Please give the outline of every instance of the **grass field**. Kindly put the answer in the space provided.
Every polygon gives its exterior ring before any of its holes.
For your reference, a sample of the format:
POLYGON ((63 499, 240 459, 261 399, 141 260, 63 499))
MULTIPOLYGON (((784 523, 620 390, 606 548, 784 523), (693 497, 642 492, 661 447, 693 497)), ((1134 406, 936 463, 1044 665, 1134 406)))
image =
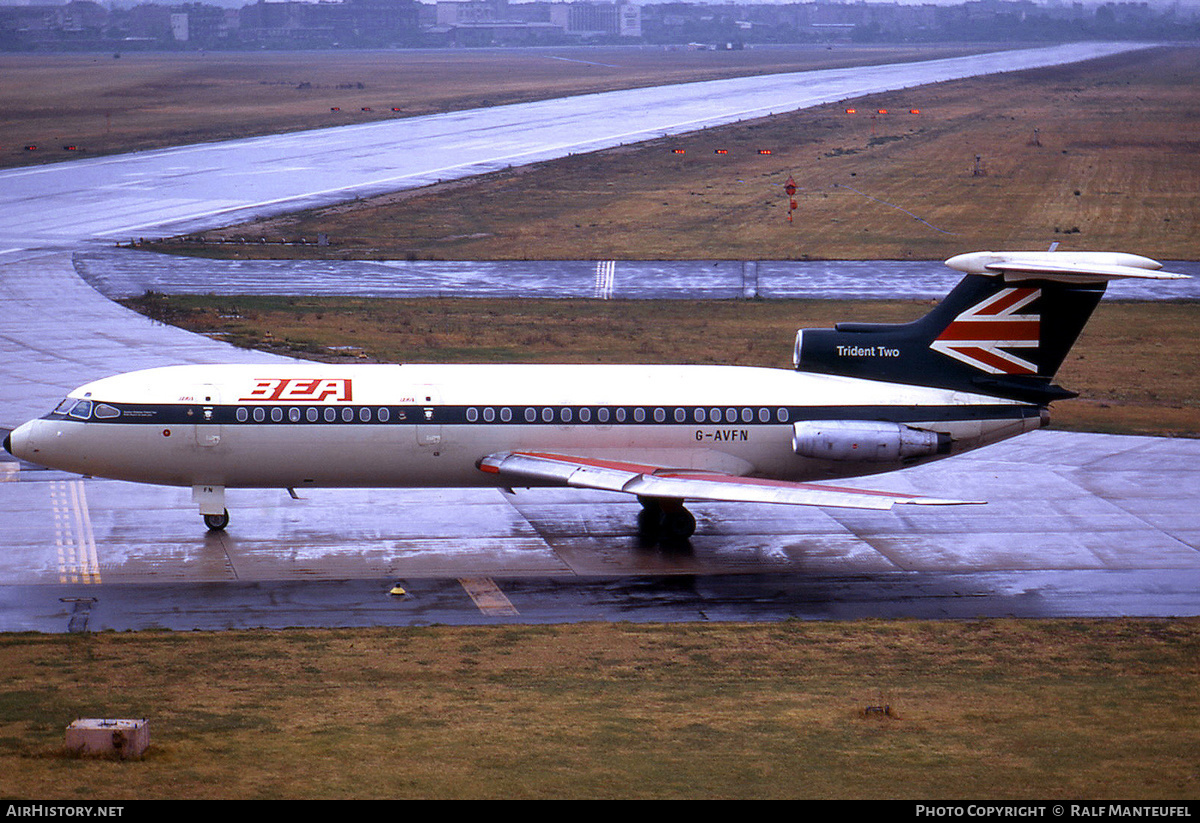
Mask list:
POLYGON ((1200 717, 1193 708, 1200 681, 1200 623, 1193 621, 989 621, 828 623, 435 627, 394 630, 99 634, 82 636, 0 635, 0 795, 10 799, 243 798, 855 798, 1078 800, 1194 799, 1200 791, 1200 717), (62 752, 64 727, 76 717, 148 717, 152 744, 145 758, 127 762, 69 757, 62 752))
MULTIPOLYGON (((719 363, 789 368, 794 334, 801 327, 828 327, 837 321, 902 322, 924 314, 930 304, 917 301, 634 301, 438 299, 416 300, 371 300, 342 298, 172 297, 148 295, 124 303, 149 316, 244 346, 314 359, 419 362, 719 363)), ((1105 302, 1099 307, 1058 375, 1058 382, 1083 396, 1054 404, 1053 425, 1069 429, 1142 434, 1200 436, 1200 345, 1194 332, 1200 325, 1200 304, 1192 302, 1105 302)))
POLYGON ((1081 64, 943 83, 540 164, 494 174, 210 232, 204 238, 314 238, 320 231, 332 238, 330 248, 221 246, 205 243, 170 244, 166 250, 226 256, 308 256, 457 259, 943 259, 966 250, 1044 248, 1058 240, 1064 249, 1123 250, 1165 259, 1200 259, 1195 227, 1200 221, 1200 94, 1200 47, 1176 47, 1122 55, 1081 64), (796 211, 790 224, 784 185, 791 176, 798 186, 796 211))
POLYGON ((147 53, 109 54, 0 54, 0 167, 349 124, 615 89, 766 73, 934 58, 988 50, 982 47, 952 46, 793 47, 721 52, 635 48, 473 49, 377 51, 147 53))

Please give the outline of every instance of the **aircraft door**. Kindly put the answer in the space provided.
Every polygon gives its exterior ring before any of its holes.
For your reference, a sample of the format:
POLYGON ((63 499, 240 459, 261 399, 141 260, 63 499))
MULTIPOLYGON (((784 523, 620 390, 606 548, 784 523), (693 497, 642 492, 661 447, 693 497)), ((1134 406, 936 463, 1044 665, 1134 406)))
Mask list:
POLYGON ((193 413, 196 417, 195 434, 196 444, 202 447, 213 447, 220 444, 222 436, 222 427, 217 418, 217 408, 220 402, 218 387, 212 384, 203 384, 197 388, 195 396, 197 404, 193 413))
POLYGON ((418 405, 417 409, 418 419, 415 429, 417 442, 420 447, 436 448, 441 445, 443 434, 440 416, 440 398, 436 387, 431 385, 419 385, 415 387, 415 399, 418 405))

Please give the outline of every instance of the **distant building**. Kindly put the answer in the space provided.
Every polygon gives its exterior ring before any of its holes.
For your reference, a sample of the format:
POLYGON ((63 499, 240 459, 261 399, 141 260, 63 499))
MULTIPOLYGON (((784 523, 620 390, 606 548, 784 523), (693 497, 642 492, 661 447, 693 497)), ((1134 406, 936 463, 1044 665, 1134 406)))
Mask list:
POLYGON ((633 4, 590 2, 564 3, 539 2, 510 4, 505 0, 441 0, 437 5, 434 31, 449 42, 461 45, 499 45, 578 42, 591 39, 641 38, 641 7, 633 4))
POLYGON ((638 38, 642 37, 641 16, 641 6, 629 4, 577 2, 575 3, 556 3, 551 5, 551 21, 562 28, 567 34, 582 37, 625 37, 638 38))
POLYGON ((737 48, 754 43, 889 42, 1009 42, 1117 39, 1192 41, 1200 37, 1200 18, 1179 5, 1159 9, 1146 2, 1084 3, 1080 0, 966 0, 957 4, 847 1, 755 3, 715 2, 664 2, 640 4, 600 0, 512 2, 505 0, 314 0, 255 0, 240 8, 225 8, 203 2, 174 3, 138 2, 130 8, 108 8, 90 0, 52 4, 47 0, 0 0, 0 50, 98 50, 248 48, 384 48, 426 46, 502 46, 610 43, 688 44, 695 48, 737 48))

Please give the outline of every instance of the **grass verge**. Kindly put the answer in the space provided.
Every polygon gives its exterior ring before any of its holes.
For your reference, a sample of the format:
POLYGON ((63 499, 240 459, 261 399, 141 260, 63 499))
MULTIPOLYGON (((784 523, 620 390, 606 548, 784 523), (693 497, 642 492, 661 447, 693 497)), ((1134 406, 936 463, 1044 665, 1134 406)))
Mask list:
POLYGON ((1199 683, 1200 625, 1197 621, 998 621, 649 625, 634 624, 165 634, 0 635, 6 678, 0 689, 0 794, 10 798, 686 798, 1141 799, 1194 798, 1200 785, 1200 722, 1192 708, 1199 683), (61 753, 64 726, 77 716, 145 716, 151 720, 152 746, 145 759, 130 762, 69 758, 61 753))

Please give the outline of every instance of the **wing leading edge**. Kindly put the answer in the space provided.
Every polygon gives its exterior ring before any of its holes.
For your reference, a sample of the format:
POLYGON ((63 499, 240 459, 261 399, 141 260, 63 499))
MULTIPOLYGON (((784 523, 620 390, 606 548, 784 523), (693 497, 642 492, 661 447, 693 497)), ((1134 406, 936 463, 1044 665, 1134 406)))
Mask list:
POLYGON ((641 497, 772 503, 885 510, 895 505, 951 505, 978 504, 983 502, 936 498, 808 483, 800 483, 739 476, 703 470, 677 469, 643 464, 534 452, 504 452, 486 456, 477 464, 481 471, 497 475, 516 485, 531 483, 623 492, 641 497))

